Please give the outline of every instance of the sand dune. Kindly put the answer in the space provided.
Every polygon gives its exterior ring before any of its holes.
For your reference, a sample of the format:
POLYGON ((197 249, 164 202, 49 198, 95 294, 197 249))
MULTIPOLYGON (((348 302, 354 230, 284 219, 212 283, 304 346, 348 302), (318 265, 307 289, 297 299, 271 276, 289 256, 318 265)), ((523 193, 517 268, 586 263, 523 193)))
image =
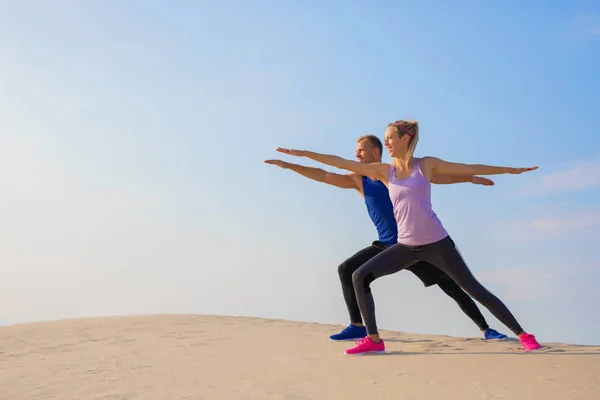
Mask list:
POLYGON ((342 353, 351 343, 331 342, 326 338, 340 326, 251 318, 179 315, 175 316, 143 316, 69 320, 0 327, 0 400, 87 399, 227 400, 242 399, 312 400, 437 399, 502 399, 519 400, 600 399, 600 347, 542 343, 543 349, 535 353, 523 353, 518 343, 513 340, 491 342, 476 338, 470 339, 383 331, 389 354, 380 356, 347 356, 342 353))

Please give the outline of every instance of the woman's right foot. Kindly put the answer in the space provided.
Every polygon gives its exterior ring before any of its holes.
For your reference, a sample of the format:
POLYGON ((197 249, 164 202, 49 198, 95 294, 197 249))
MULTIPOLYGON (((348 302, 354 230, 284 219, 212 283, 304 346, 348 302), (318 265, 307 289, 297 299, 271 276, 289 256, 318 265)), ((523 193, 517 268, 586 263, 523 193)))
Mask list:
POLYGON ((540 349, 541 345, 536 340, 534 335, 526 333, 524 333, 519 336, 519 340, 521 344, 527 352, 534 350, 540 349))
POLYGON ((340 332, 340 333, 329 336, 331 340, 339 341, 354 340, 361 339, 367 336, 366 327, 362 326, 358 326, 351 324, 350 325, 340 332))

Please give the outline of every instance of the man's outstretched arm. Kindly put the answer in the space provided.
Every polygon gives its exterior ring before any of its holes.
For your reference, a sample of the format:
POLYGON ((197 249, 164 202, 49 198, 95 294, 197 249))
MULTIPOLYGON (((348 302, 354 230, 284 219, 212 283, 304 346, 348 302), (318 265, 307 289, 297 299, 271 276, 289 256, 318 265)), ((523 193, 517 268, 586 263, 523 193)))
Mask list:
POLYGON ((354 178, 354 174, 349 174, 345 175, 328 172, 322 169, 290 163, 279 160, 266 160, 265 163, 278 166, 284 169, 289 169, 297 173, 315 181, 324 183, 344 189, 358 189, 356 182, 354 178))
POLYGON ((494 182, 487 178, 477 176, 465 175, 444 175, 434 174, 431 178, 430 182, 433 184, 445 184, 466 183, 470 183, 483 185, 488 186, 493 186, 494 182))

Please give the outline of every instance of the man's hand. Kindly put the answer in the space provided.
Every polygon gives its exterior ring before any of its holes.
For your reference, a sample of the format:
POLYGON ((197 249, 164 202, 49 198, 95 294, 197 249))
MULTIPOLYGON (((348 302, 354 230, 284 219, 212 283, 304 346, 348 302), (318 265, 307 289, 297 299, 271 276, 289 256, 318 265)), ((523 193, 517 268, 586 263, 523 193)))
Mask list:
POLYGON ((473 176, 471 182, 474 184, 478 184, 488 186, 493 186, 495 183, 491 180, 487 178, 477 176, 473 176))
POLYGON ((284 169, 288 169, 290 164, 281 160, 272 159, 270 160, 265 160, 264 162, 268 164, 274 165, 284 169))
POLYGON ((344 189, 352 189, 361 190, 362 186, 359 187, 356 181, 356 174, 351 174, 345 175, 327 172, 322 169, 318 168, 304 166, 293 163, 284 162, 284 161, 276 159, 271 159, 263 161, 267 164, 274 165, 284 169, 288 169, 315 181, 321 182, 344 189))

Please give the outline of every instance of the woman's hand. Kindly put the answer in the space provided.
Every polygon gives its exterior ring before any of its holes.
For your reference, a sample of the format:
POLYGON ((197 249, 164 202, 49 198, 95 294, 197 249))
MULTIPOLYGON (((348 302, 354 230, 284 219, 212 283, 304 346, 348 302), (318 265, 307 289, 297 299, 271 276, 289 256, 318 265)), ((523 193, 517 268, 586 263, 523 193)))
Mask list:
POLYGON ((520 174, 522 173, 536 170, 538 167, 517 168, 509 167, 492 166, 480 164, 469 164, 457 163, 445 161, 435 157, 422 157, 424 167, 426 171, 426 176, 431 176, 436 174, 443 175, 485 175, 508 174, 520 174))
POLYGON ((521 168, 512 168, 512 170, 508 173, 515 174, 520 174, 526 172, 532 171, 537 169, 538 168, 536 165, 535 167, 521 168))
POLYGON ((293 156, 302 157, 306 155, 306 151, 301 150, 289 149, 278 147, 276 150, 276 151, 289 155, 293 156))
POLYGON ((341 157, 333 155, 316 153, 311 151, 290 149, 278 147, 276 151, 293 156, 302 157, 306 157, 314 161, 319 162, 334 167, 347 170, 363 176, 369 176, 371 179, 383 181, 387 185, 387 176, 390 165, 381 162, 371 163, 364 163, 345 159, 341 157))

